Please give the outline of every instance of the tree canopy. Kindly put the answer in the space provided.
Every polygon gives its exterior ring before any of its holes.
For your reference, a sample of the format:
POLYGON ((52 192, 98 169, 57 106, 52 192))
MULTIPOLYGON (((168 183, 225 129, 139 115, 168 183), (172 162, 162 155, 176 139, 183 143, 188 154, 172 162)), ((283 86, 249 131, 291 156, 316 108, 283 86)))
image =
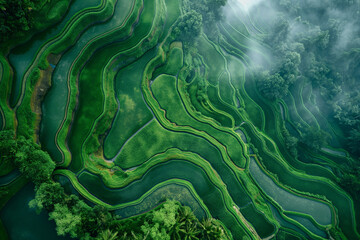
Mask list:
POLYGON ((1 158, 5 161, 13 163, 19 168, 20 172, 24 174, 29 180, 33 182, 37 185, 39 185, 43 182, 50 180, 50 176, 55 168, 55 164, 50 157, 49 154, 41 150, 39 145, 35 144, 31 139, 26 139, 22 136, 15 138, 15 135, 13 131, 0 131, 0 150, 1 158))

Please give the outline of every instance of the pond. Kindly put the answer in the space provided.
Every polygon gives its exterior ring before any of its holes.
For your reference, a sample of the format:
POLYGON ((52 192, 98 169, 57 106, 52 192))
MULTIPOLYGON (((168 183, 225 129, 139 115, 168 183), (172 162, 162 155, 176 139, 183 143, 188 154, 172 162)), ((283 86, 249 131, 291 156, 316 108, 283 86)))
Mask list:
POLYGON ((6 185, 10 183, 17 178, 21 174, 19 170, 16 169, 16 170, 11 171, 10 173, 4 176, 1 176, 0 179, 0 186, 2 186, 6 185))
POLYGON ((49 221, 47 212, 44 211, 39 214, 37 214, 35 209, 31 209, 28 205, 29 201, 33 199, 35 195, 34 190, 34 184, 28 184, 22 189, 14 196, 9 201, 0 212, 0 216, 3 223, 8 233, 9 238, 12 240, 66 240, 71 238, 61 237, 57 236, 55 228, 55 221, 49 221))

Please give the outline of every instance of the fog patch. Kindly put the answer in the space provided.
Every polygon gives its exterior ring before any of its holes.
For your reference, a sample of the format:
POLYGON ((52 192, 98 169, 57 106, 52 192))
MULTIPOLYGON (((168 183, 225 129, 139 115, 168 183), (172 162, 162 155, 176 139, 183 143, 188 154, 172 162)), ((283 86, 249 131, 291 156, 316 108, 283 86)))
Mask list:
POLYGON ((237 4, 241 5, 244 10, 248 12, 249 11, 254 7, 261 3, 262 2, 264 1, 262 0, 236 0, 237 4))

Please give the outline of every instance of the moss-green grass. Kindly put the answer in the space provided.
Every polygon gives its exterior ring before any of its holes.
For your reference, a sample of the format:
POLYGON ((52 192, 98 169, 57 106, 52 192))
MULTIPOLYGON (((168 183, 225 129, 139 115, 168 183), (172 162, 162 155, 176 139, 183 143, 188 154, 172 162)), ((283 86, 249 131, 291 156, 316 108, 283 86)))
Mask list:
POLYGON ((144 9, 140 17, 139 27, 135 28, 133 34, 123 42, 112 44, 100 50, 102 51, 97 51, 87 63, 85 67, 81 72, 79 79, 79 89, 80 93, 79 98, 79 107, 76 115, 73 121, 71 136, 69 140, 73 157, 71 168, 76 171, 80 171, 82 161, 81 159, 82 145, 78 143, 83 143, 86 137, 87 137, 95 119, 102 113, 103 99, 103 94, 101 86, 103 68, 107 64, 114 54, 125 50, 131 48, 137 44, 148 35, 153 23, 152 21, 155 15, 156 3, 147 0, 145 3, 144 9))
POLYGON ((226 72, 225 72, 220 76, 219 81, 219 94, 222 100, 228 104, 230 105, 234 105, 235 107, 235 90, 231 85, 230 81, 230 77, 228 73, 226 72))
POLYGON ((319 126, 316 119, 308 109, 306 109, 303 103, 303 99, 301 93, 304 85, 304 81, 303 80, 299 80, 295 82, 289 89, 295 101, 295 105, 297 109, 297 111, 299 115, 303 120, 305 122, 311 126, 316 127, 318 128, 319 126))
POLYGON ((240 95, 244 102, 244 111, 242 111, 242 115, 248 116, 248 117, 253 123, 256 126, 260 129, 263 129, 263 126, 265 126, 265 120, 263 111, 257 103, 253 99, 249 97, 248 93, 245 90, 244 83, 245 85, 245 77, 246 71, 244 66, 242 62, 236 58, 230 55, 227 55, 228 68, 231 75, 231 80, 234 87, 238 90, 240 95))
POLYGON ((217 149, 207 141, 201 137, 197 137, 191 134, 168 131, 164 129, 155 121, 148 125, 140 132, 129 141, 127 142, 115 163, 124 169, 139 165, 159 153, 164 152, 171 147, 175 147, 183 151, 190 151, 198 154, 203 158, 210 162, 212 166, 219 174, 223 180, 227 185, 232 186, 231 190, 234 197, 237 196, 235 201, 241 206, 247 202, 243 188, 239 183, 235 175, 229 167, 222 161, 222 157, 217 149))
MULTIPOLYGON (((164 28, 165 29, 169 29, 175 22, 181 14, 180 5, 181 5, 181 1, 179 0, 165 0, 166 10, 166 22, 164 28)), ((165 30, 158 41, 161 42, 166 38, 167 33, 165 30)))
MULTIPOLYGON (((86 62, 86 59, 90 58, 92 54, 94 49, 100 48, 103 44, 107 42, 111 42, 116 41, 117 37, 126 36, 131 33, 131 26, 137 21, 142 5, 142 1, 135 1, 131 13, 127 18, 124 23, 117 28, 103 35, 96 38, 89 42, 86 48, 82 50, 81 56, 78 56, 77 61, 73 63, 72 69, 68 75, 68 87, 69 91, 67 103, 65 116, 63 121, 58 131, 56 136, 57 140, 56 143, 58 147, 61 151, 63 155, 63 161, 61 165, 68 166, 71 160, 71 155, 68 150, 66 141, 67 141, 68 130, 70 126, 72 119, 72 112, 74 111, 76 104, 76 96, 77 90, 76 78, 77 74, 80 70, 83 63, 86 62), (118 35, 118 31, 122 31, 122 35, 118 35), (73 75, 72 72, 76 72, 73 75)), ((107 98, 105 98, 105 102, 109 102, 108 100, 113 99, 110 102, 115 102, 114 91, 111 92, 112 87, 110 89, 107 89, 107 98)), ((105 83, 108 87, 109 83, 112 86, 111 80, 115 77, 110 75, 105 83)))
POLYGON ((179 72, 183 65, 183 51, 182 49, 178 47, 172 47, 174 48, 169 47, 171 48, 168 54, 167 60, 165 64, 154 71, 153 77, 155 77, 161 74, 166 74, 176 76, 179 72))
POLYGON ((208 68, 208 73, 207 77, 208 81, 212 84, 217 85, 218 81, 218 79, 223 71, 225 67, 225 63, 224 60, 220 54, 207 40, 206 36, 202 35, 199 39, 198 46, 197 46, 199 53, 204 59, 208 68))
MULTIPOLYGON (((256 134, 252 135, 250 134, 252 141, 256 145, 265 167, 267 168, 269 172, 276 174, 280 182, 295 189, 304 193, 310 193, 316 195, 324 196, 336 207, 340 221, 338 223, 346 235, 352 238, 357 236, 354 230, 353 220, 354 218, 354 209, 352 201, 347 194, 328 179, 298 173, 296 174, 287 167, 276 157, 268 152, 264 146, 264 144, 256 134)), ((246 124, 244 126, 247 132, 251 132, 252 131, 246 124)))
POLYGON ((14 129, 14 113, 10 107, 8 103, 8 98, 10 95, 10 93, 12 85, 12 76, 9 64, 6 58, 1 54, 0 55, 1 72, 0 79, 0 104, 2 115, 2 119, 3 123, 1 127, 5 126, 3 127, 6 129, 14 129))
POLYGON ((219 125, 225 126, 227 127, 231 127, 234 125, 234 121, 232 117, 227 114, 220 113, 211 108, 211 107, 200 102, 199 101, 197 97, 197 89, 198 89, 196 80, 194 80, 188 87, 189 98, 194 108, 195 109, 205 116, 209 117, 213 119, 219 123, 219 125))
POLYGON ((190 126, 195 129, 206 132, 209 137, 213 137, 223 145, 225 146, 228 153, 233 162, 238 166, 243 168, 245 165, 245 161, 240 140, 235 138, 234 135, 228 134, 218 131, 207 124, 201 123, 189 115, 189 110, 184 109, 184 106, 178 92, 176 88, 176 78, 168 75, 160 75, 154 82, 151 87, 154 96, 157 100, 162 108, 165 110, 167 119, 179 125, 186 126, 190 126))
MULTIPOLYGON (((151 169, 146 174, 147 176, 142 178, 141 187, 143 190, 138 191, 140 193, 150 187, 148 184, 153 184, 164 181, 168 178, 178 178, 190 181, 195 188, 197 192, 209 209, 212 216, 221 220, 231 231, 235 238, 245 235, 244 229, 241 226, 238 216, 231 210, 232 205, 226 202, 231 201, 218 186, 212 184, 215 184, 202 168, 184 161, 173 160, 162 164, 158 164, 151 169)), ((81 184, 88 188, 92 187, 92 192, 98 197, 100 197, 107 201, 130 201, 126 198, 130 195, 123 195, 122 200, 116 197, 117 195, 116 191, 107 189, 100 183, 98 178, 85 173, 84 173, 79 176, 79 180, 81 184)), ((130 192, 137 192, 132 190, 137 184, 136 182, 128 186, 130 192)))
POLYGON ((116 95, 119 101, 119 109, 115 117, 108 135, 104 143, 104 153, 106 158, 113 158, 117 153, 128 138, 129 138, 139 129, 154 117, 143 100, 140 87, 141 77, 146 64, 154 56, 154 51, 152 50, 135 62, 127 66, 119 71, 116 77, 115 85, 116 91, 116 95))
POLYGON ((99 19, 99 20, 106 15, 106 11, 111 13, 113 6, 113 2, 109 2, 103 1, 102 4, 97 7, 84 10, 81 14, 75 16, 68 24, 59 35, 55 37, 52 41, 47 42, 39 51, 32 64, 24 76, 24 80, 22 84, 22 91, 18 102, 15 107, 16 111, 16 115, 18 122, 18 130, 19 134, 29 137, 33 137, 34 131, 35 115, 32 111, 31 100, 35 84, 38 77, 33 77, 35 72, 39 71, 39 64, 42 62, 41 59, 46 58, 48 54, 52 51, 51 48, 46 48, 46 46, 50 46, 52 43, 57 41, 57 45, 52 45, 52 47, 61 45, 61 48, 55 48, 58 53, 62 51, 75 42, 79 34, 83 28, 90 24, 92 20, 99 19), (72 23, 78 23, 76 24, 70 24, 72 23))
POLYGON ((232 116, 233 117, 235 126, 239 126, 243 121, 244 120, 243 118, 235 107, 228 104, 227 104, 220 99, 218 86, 214 87, 216 86, 209 85, 207 88, 207 92, 209 99, 213 106, 220 110, 225 112, 232 116))
MULTIPOLYGON (((309 174, 317 176, 326 177, 334 181, 337 179, 329 170, 319 166, 313 165, 307 165, 301 162, 296 160, 289 152, 286 148, 284 140, 281 133, 282 129, 282 120, 280 112, 277 107, 278 105, 276 102, 268 101, 262 97, 258 91, 254 90, 256 87, 254 82, 248 82, 248 89, 252 87, 252 98, 261 106, 265 116, 266 120, 265 131, 271 138, 276 144, 282 155, 287 161, 291 165, 297 169, 301 170, 309 174)), ((268 138, 264 138, 267 148, 272 152, 277 152, 273 144, 269 142, 268 138)))
POLYGON ((251 204, 246 207, 242 209, 241 208, 241 212, 248 221, 253 225, 260 237, 264 238, 269 236, 273 234, 274 233, 276 229, 274 225, 269 222, 265 217, 265 216, 256 210, 253 204, 251 204))

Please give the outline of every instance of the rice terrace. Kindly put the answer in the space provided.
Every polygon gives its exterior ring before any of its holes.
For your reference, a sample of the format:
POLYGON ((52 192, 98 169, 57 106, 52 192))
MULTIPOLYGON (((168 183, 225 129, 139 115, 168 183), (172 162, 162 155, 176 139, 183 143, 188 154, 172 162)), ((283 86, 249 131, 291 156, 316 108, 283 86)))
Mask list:
POLYGON ((0 0, 0 240, 55 240, 67 239, 126 240, 167 240, 224 239, 245 240, 360 239, 360 0, 0 0))

